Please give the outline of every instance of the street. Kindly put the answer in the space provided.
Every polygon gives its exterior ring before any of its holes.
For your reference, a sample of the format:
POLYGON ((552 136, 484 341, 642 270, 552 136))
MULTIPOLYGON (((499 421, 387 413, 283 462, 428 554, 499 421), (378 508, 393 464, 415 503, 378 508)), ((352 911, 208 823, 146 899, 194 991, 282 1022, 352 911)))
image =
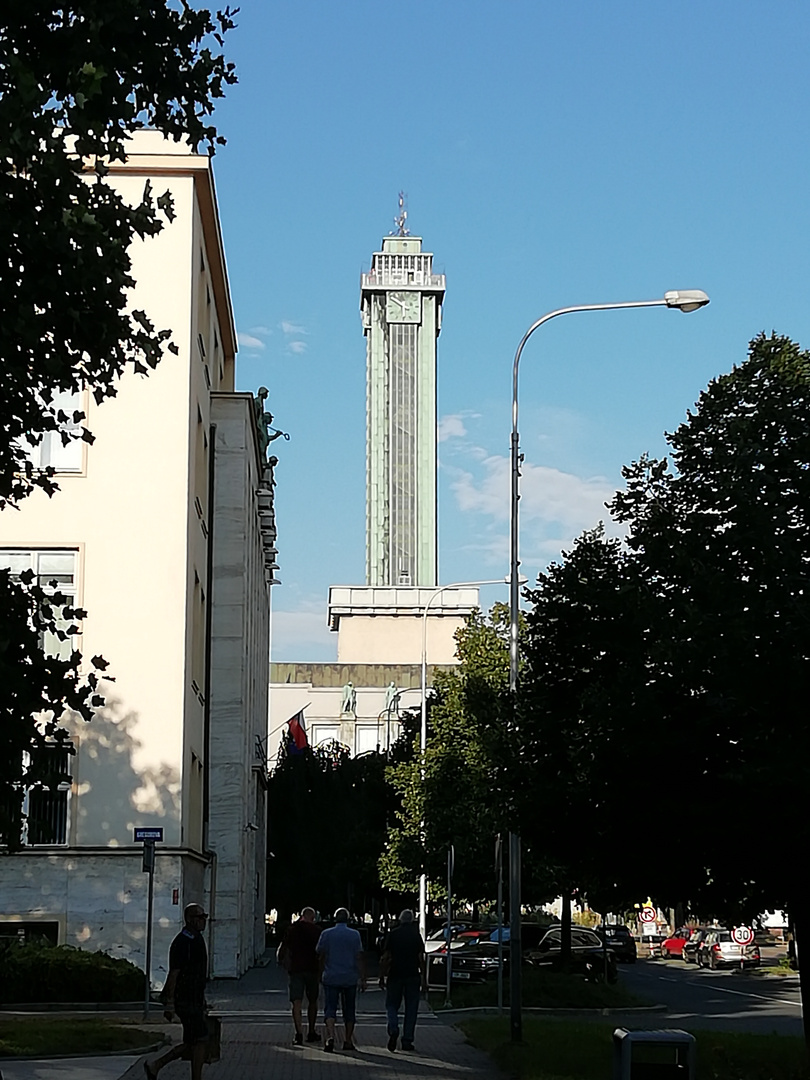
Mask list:
POLYGON ((797 977, 760 976, 740 973, 731 970, 712 972, 681 961, 639 960, 636 965, 620 965, 620 981, 628 989, 653 1002, 667 1005, 667 1013, 627 1014, 627 1025, 634 1027, 681 1027, 687 1030, 698 1027, 752 1033, 802 1034, 801 1004, 797 977))

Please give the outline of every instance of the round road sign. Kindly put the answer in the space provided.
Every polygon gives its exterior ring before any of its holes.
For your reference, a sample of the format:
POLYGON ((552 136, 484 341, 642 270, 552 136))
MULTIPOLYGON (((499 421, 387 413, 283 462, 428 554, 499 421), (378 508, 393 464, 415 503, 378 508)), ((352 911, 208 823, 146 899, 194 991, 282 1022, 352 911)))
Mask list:
POLYGON ((752 928, 744 926, 740 926, 732 929, 731 934, 732 939, 736 944, 744 946, 752 944, 754 940, 754 932, 752 928))
POLYGON ((656 917, 656 913, 654 908, 648 906, 640 908, 640 917, 642 922, 647 923, 655 922, 656 917))

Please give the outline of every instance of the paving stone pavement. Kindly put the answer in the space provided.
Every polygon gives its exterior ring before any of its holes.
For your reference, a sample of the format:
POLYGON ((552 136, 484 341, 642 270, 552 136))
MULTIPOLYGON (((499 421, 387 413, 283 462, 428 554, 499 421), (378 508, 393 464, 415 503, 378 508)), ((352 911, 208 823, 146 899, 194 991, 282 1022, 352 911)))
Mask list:
MULTIPOLYGON (((284 972, 274 964, 252 970, 238 981, 216 981, 209 986, 208 997, 214 1012, 223 1019, 222 1061, 205 1067, 204 1080, 256 1080, 270 1076, 275 1080, 341 1080, 357 1072, 357 1080, 428 1080, 439 1075, 460 1080, 498 1080, 499 1073, 486 1055, 467 1044, 461 1032, 437 1019, 425 1003, 421 1003, 413 1052, 388 1052, 383 993, 377 987, 358 997, 358 1014, 355 1032, 356 1051, 325 1053, 322 1042, 297 1047, 292 1044, 293 1031, 284 972)), ((188 1076, 188 1063, 175 1062, 161 1070, 160 1080, 185 1080, 188 1076)), ((144 1080, 142 1058, 123 1074, 122 1080, 144 1080)), ((317 1026, 323 1036, 322 1013, 317 1026)), ((339 1023, 338 1036, 343 1033, 339 1023)))

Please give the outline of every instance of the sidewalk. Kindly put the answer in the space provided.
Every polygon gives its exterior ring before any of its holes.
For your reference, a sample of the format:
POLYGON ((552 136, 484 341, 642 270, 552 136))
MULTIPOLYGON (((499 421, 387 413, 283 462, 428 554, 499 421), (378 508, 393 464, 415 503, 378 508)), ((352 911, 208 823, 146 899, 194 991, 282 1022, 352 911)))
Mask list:
MULTIPOLYGON (((499 1080, 499 1073, 486 1055, 467 1045, 461 1032, 436 1019, 425 1003, 421 1003, 414 1052, 388 1052, 383 993, 376 987, 358 996, 358 1014, 355 1034, 356 1052, 325 1053, 321 1043, 294 1047, 292 1041, 293 1032, 285 973, 274 964, 251 970, 239 981, 219 980, 210 985, 208 995, 213 1011, 223 1019, 222 1061, 205 1067, 204 1080, 342 1080, 355 1070, 364 1072, 363 1080, 427 1080, 437 1075, 468 1080, 499 1080)), ((144 1080, 143 1058, 103 1057, 60 1061, 33 1061, 0 1063, 3 1080, 144 1080)), ((159 1080, 188 1080, 189 1064, 175 1061, 162 1071, 159 1080)), ((180 1027, 171 1027, 171 1034, 179 1039, 180 1027)), ((342 1027, 339 1023, 337 1046, 342 1043, 342 1027)), ((322 1016, 317 1027, 323 1033, 322 1016)))

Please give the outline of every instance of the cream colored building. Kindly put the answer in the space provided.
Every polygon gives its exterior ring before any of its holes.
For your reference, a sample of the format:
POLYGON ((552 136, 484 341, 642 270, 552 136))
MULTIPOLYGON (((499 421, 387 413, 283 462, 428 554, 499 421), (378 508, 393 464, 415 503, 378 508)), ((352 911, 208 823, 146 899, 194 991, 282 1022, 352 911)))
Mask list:
POLYGON ((427 688, 432 687, 435 670, 457 664, 455 633, 463 626, 465 618, 479 606, 478 588, 469 587, 441 590, 411 586, 332 586, 329 591, 328 626, 337 636, 337 663, 273 663, 271 667, 270 758, 275 759, 286 734, 286 722, 302 709, 311 746, 335 740, 355 754, 388 749, 400 734, 398 711, 418 707, 421 701, 421 667, 424 630, 427 688))
POLYGON ((56 579, 88 613, 75 644, 86 657, 103 654, 116 681, 104 686, 106 704, 89 724, 70 722, 72 784, 37 809, 50 817, 56 843, 30 845, 12 858, 0 858, 0 922, 37 925, 63 943, 106 950, 145 965, 146 878, 134 827, 162 826, 165 841, 157 846, 152 984, 163 983, 168 944, 181 925, 184 904, 199 900, 211 908, 210 948, 213 974, 233 977, 244 971, 264 948, 266 734, 270 599, 275 553, 272 468, 260 461, 252 395, 234 392, 235 331, 210 159, 148 131, 135 137, 126 163, 113 164, 110 180, 129 202, 139 202, 148 179, 157 195, 170 190, 177 218, 156 237, 133 243, 134 308, 142 308, 157 328, 170 328, 180 355, 168 355, 147 378, 128 372, 120 381, 117 397, 98 406, 86 392, 80 401, 95 443, 45 444, 36 451, 39 465, 54 464, 61 490, 51 499, 38 490, 17 511, 0 514, 0 565, 33 569, 43 583, 56 579))

